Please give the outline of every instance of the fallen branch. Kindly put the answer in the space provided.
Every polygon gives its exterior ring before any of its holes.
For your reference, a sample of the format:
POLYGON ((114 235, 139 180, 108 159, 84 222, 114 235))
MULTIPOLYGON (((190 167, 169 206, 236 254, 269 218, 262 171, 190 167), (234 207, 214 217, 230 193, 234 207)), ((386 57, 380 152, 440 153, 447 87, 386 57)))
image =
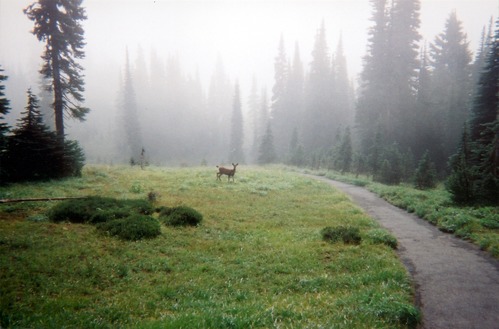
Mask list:
POLYGON ((41 198, 30 198, 10 199, 0 199, 0 204, 5 203, 27 202, 47 201, 54 201, 70 199, 83 199, 87 198, 86 196, 84 197, 61 197, 41 198))

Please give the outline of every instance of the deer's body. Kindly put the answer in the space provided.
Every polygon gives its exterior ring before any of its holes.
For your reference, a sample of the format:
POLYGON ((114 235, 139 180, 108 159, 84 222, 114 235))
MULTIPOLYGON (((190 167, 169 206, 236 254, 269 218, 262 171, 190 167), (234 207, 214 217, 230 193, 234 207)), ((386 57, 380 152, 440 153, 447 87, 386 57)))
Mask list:
POLYGON ((223 175, 227 175, 228 177, 228 181, 230 181, 231 176, 233 181, 234 181, 234 175, 236 171, 236 167, 238 166, 238 163, 234 164, 235 163, 232 163, 233 167, 233 169, 223 168, 225 167, 218 166, 216 167, 220 170, 219 171, 217 174, 217 179, 220 180, 222 180, 219 178, 223 175))

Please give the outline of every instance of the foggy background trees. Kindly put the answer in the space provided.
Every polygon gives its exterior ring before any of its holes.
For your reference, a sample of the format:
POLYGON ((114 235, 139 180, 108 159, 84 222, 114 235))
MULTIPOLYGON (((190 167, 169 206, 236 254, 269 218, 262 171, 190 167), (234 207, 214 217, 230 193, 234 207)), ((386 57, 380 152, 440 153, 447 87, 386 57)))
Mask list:
MULTIPOLYGON (((127 46, 114 53, 112 61, 94 55, 85 64, 102 68, 102 72, 94 77, 88 91, 99 110, 96 114, 83 106, 83 66, 75 60, 84 60, 83 22, 87 17, 81 0, 64 2, 68 8, 57 12, 51 1, 39 1, 25 8, 26 17, 35 23, 34 35, 46 44, 40 75, 35 80, 14 71, 8 85, 16 90, 27 90, 31 84, 39 86, 36 100, 44 125, 65 136, 63 114, 80 119, 88 118, 88 124, 72 126, 69 133, 83 144, 88 163, 135 163, 142 156, 152 165, 211 165, 234 162, 250 164, 282 163, 370 175, 376 180, 392 184, 416 179, 421 188, 432 185, 433 177, 421 177, 428 167, 440 181, 450 174, 456 183, 461 172, 470 174, 473 195, 483 195, 497 187, 497 104, 497 96, 493 91, 498 79, 493 63, 495 39, 492 24, 485 21, 478 49, 471 49, 467 34, 456 11, 450 11, 439 32, 423 40, 421 21, 423 1, 393 0, 371 0, 367 29, 363 32, 367 40, 359 76, 349 72, 349 62, 358 60, 345 52, 345 45, 356 42, 339 29, 327 30, 326 19, 317 20, 305 43, 293 36, 273 31, 275 43, 261 46, 261 52, 273 52, 264 63, 256 61, 247 70, 253 70, 249 84, 239 73, 228 70, 223 53, 217 56, 208 75, 195 67, 185 65, 186 57, 181 53, 159 51, 158 45, 138 44, 131 52, 127 46), (57 20, 66 40, 49 27, 57 20), (108 82, 103 88, 95 78, 108 82), (55 18, 48 21, 43 13, 55 18), (263 75, 260 66, 267 67, 263 75), (473 154, 461 154, 473 149, 473 154)), ((241 51, 257 40, 244 39, 225 30, 228 40, 223 40, 222 45, 236 42, 241 51)), ((9 134, 7 122, 15 122, 7 117, 9 90, 6 90, 2 112, 2 140, 9 134)), ((168 33, 191 23, 185 21, 162 32, 168 33)), ((18 99, 14 96, 15 112, 22 116, 18 99)), ((205 61, 203 49, 197 48, 197 57, 205 61)), ((123 37, 117 29, 116 38, 123 37)), ((201 20, 195 12, 189 14, 201 20)), ((251 53, 256 58, 261 54, 251 53)))

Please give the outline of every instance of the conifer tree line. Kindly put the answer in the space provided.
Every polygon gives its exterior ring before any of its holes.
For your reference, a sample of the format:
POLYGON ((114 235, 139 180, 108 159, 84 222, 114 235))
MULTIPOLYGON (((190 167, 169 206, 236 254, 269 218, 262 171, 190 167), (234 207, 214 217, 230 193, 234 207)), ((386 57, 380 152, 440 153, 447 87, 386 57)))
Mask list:
POLYGON ((448 187, 457 200, 469 201, 473 199, 498 202, 499 194, 497 127, 498 118, 497 95, 499 77, 494 68, 497 64, 498 56, 494 49, 497 45, 497 35, 492 36, 492 21, 484 31, 480 46, 474 59, 461 23, 454 12, 450 13, 443 30, 431 43, 420 45, 419 24, 419 1, 399 1, 374 0, 368 48, 365 58, 357 101, 356 116, 357 142, 356 171, 370 174, 377 180, 391 184, 415 179, 416 186, 422 188, 434 186, 434 180, 448 178, 448 187))
POLYGON ((198 75, 189 75, 184 72, 177 56, 170 56, 164 61, 152 50, 148 60, 140 46, 134 63, 127 59, 122 75, 122 84, 117 103, 119 122, 127 123, 118 125, 117 153, 125 156, 120 160, 125 163, 131 157, 136 157, 141 147, 137 143, 132 151, 131 140, 142 141, 142 146, 146 148, 149 160, 156 164, 172 164, 227 163, 236 162, 255 163, 284 162, 299 165, 307 165, 305 149, 313 149, 318 159, 324 153, 331 153, 330 145, 353 124, 353 88, 348 76, 346 59, 343 50, 341 38, 334 53, 329 51, 324 22, 318 29, 309 73, 301 59, 299 45, 295 43, 293 56, 288 58, 283 35, 278 44, 278 54, 274 60, 275 82, 269 95, 265 86, 259 86, 255 77, 247 95, 242 94, 237 82, 233 82, 226 72, 222 59, 218 59, 205 93, 198 75), (273 145, 261 145, 271 141, 273 145), (247 110, 243 112, 243 104, 247 110))
MULTIPOLYGON (((217 59, 206 89, 202 86, 200 73, 186 74, 179 55, 162 56, 153 49, 147 54, 140 46, 132 56, 125 50, 115 108, 117 116, 109 126, 105 142, 112 145, 108 161, 134 164, 140 159, 158 165, 244 163, 280 163, 368 175, 378 181, 390 184, 412 182, 419 188, 431 188, 439 181, 447 180, 447 187, 459 202, 498 201, 498 55, 497 51, 498 35, 492 20, 484 28, 479 48, 473 54, 457 13, 451 12, 442 26, 442 31, 431 40, 422 40, 420 33, 420 0, 371 0, 372 9, 367 47, 360 76, 355 80, 349 76, 341 32, 327 31, 325 22, 318 22, 312 49, 307 49, 307 63, 298 43, 289 44, 283 34, 275 45, 274 78, 271 86, 260 85, 256 76, 250 86, 241 86, 226 70, 221 56, 217 59), (339 37, 336 44, 330 44, 331 32, 339 37)), ((24 10, 26 17, 34 22, 33 35, 46 46, 42 56, 43 65, 40 70, 40 80, 44 86, 38 96, 27 88, 27 105, 16 127, 9 127, 4 120, 10 109, 4 86, 7 75, 0 71, 0 174, 3 180, 20 180, 12 165, 21 161, 28 162, 30 154, 52 154, 55 172, 46 174, 39 170, 33 179, 77 174, 84 163, 83 152, 76 142, 65 140, 64 119, 84 120, 90 111, 84 105, 83 67, 77 62, 85 57, 82 21, 87 18, 81 0, 38 0, 24 10), (39 144, 28 142, 31 137, 45 142, 39 144)))

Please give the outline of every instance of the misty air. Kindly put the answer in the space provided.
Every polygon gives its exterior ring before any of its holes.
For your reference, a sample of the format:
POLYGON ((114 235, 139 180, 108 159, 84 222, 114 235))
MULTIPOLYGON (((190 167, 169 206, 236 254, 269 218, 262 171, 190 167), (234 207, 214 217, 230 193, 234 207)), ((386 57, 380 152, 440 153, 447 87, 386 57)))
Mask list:
MULTIPOLYGON (((496 314, 478 320, 450 305, 439 319, 444 292, 462 288, 420 278, 438 277, 421 259, 462 252, 451 243, 440 247, 427 233, 407 238, 405 233, 425 231, 409 215, 398 223, 398 213, 375 213, 374 208, 390 209, 381 199, 371 208, 366 200, 375 194, 433 224, 434 235, 450 233, 477 246, 496 263, 499 256, 499 91, 499 8, 497 0, 268 0, 0 0, 0 223, 8 233, 0 233, 0 286, 9 286, 0 296, 0 328, 65 326, 74 327, 254 328, 306 327, 371 328, 467 328, 479 321, 481 329, 499 321, 496 314), (47 266, 50 250, 71 271, 47 266), (37 262, 27 265, 36 250, 44 251, 37 262), (416 240, 432 249, 427 254, 420 253, 416 240), (73 288, 59 286, 67 277, 73 288), (64 288, 80 297, 70 300, 64 288)), ((485 296, 488 288, 497 292, 497 279, 460 302, 476 305, 473 313, 478 314, 498 300, 485 296)), ((463 262, 455 261, 445 271, 464 273, 463 262)), ((480 267, 481 259, 469 261, 480 267)))

